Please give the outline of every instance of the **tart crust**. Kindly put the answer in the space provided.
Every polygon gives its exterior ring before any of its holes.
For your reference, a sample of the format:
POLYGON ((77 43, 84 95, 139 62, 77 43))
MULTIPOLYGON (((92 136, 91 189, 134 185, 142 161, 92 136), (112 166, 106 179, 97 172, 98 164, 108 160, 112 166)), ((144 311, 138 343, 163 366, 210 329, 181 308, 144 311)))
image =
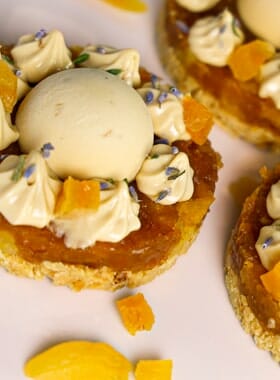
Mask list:
POLYGON ((232 233, 227 249, 225 261, 225 281, 229 296, 230 301, 239 320, 245 331, 251 335, 259 348, 269 351, 275 360, 280 362, 280 303, 272 298, 272 297, 265 289, 260 279, 260 275, 267 271, 262 265, 256 250, 255 245, 261 227, 270 224, 272 221, 266 210, 266 197, 272 184, 276 182, 280 177, 280 164, 273 171, 269 171, 265 168, 261 169, 262 182, 250 196, 245 201, 238 221, 232 233))
MULTIPOLYGON (((258 83, 253 80, 242 83, 233 77, 228 67, 219 68, 204 63, 196 59, 189 48, 187 35, 182 32, 177 24, 178 20, 188 23, 188 28, 199 17, 204 17, 212 14, 216 14, 227 7, 236 15, 235 1, 229 0, 222 0, 211 11, 194 14, 176 4, 176 0, 166 0, 159 17, 157 38, 160 57, 167 72, 181 90, 191 92, 192 96, 209 108, 214 115, 216 123, 232 134, 248 141, 262 148, 266 148, 278 151, 280 150, 280 110, 276 109, 271 99, 261 99, 258 95, 258 83)), ((246 40, 251 41, 254 37, 245 30, 246 40)))

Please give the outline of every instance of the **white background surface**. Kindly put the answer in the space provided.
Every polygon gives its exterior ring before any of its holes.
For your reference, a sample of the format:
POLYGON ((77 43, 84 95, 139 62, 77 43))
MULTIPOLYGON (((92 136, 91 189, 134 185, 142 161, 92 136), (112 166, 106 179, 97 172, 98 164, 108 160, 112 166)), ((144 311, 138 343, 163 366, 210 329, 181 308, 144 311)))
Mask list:
MULTIPOLYGON (((152 331, 139 333, 134 337, 130 336, 123 327, 114 306, 114 300, 129 293, 126 289, 113 294, 100 291, 85 291, 75 293, 66 288, 53 286, 47 279, 40 282, 18 278, 0 270, 0 380, 23 380, 22 367, 29 357, 53 344, 70 339, 100 340, 110 344, 133 361, 148 358, 171 358, 174 364, 173 380, 262 380, 280 378, 280 368, 267 353, 256 348, 252 340, 241 328, 228 301, 223 275, 223 260, 226 243, 239 211, 229 189, 230 184, 245 176, 255 176, 260 166, 264 164, 270 166, 277 161, 278 157, 261 152, 215 128, 210 136, 214 146, 223 156, 224 167, 221 171, 216 193, 217 199, 206 219, 199 237, 187 255, 183 256, 171 270, 147 285, 135 290, 142 291, 154 310, 156 322, 152 331)), ((167 78, 160 63, 155 46, 155 23, 162 0, 149 0, 149 13, 137 14, 120 11, 97 0, 42 0, 8 1, 0 0, 0 40, 14 43, 21 34, 34 32, 43 27, 49 30, 53 28, 62 29, 69 44, 103 43, 118 47, 135 47, 140 51, 142 62, 149 70, 167 78)))

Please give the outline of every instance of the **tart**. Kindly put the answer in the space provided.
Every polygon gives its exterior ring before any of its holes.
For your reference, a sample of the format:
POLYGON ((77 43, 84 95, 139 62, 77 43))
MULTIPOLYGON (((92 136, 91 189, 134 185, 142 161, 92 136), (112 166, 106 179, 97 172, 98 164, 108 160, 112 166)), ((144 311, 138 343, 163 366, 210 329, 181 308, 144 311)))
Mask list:
POLYGON ((90 288, 113 290, 126 286, 135 287, 150 281, 173 265, 178 257, 187 250, 196 237, 214 199, 215 186, 221 162, 219 154, 215 152, 207 138, 212 122, 212 117, 205 107, 139 66, 139 53, 133 49, 116 49, 108 46, 94 45, 83 47, 67 47, 60 31, 40 31, 35 34, 21 37, 14 47, 1 47, 2 67, 4 62, 17 79, 17 94, 11 94, 10 75, 2 76, 6 91, 1 103, 15 97, 11 115, 5 107, 4 113, 15 126, 8 126, 15 134, 1 149, 0 177, 5 186, 0 186, 0 264, 11 273, 35 279, 49 278, 57 285, 66 285, 75 290, 90 288), (189 130, 185 126, 184 120, 188 120, 189 130))
POLYGON ((279 290, 280 279, 279 274, 279 243, 277 239, 279 222, 277 205, 279 201, 278 193, 280 174, 280 164, 271 171, 264 167, 260 171, 262 179, 261 183, 245 201, 240 216, 231 236, 227 249, 225 263, 225 281, 231 303, 237 316, 246 332, 252 335, 256 344, 260 348, 270 352, 276 361, 280 362, 280 323, 279 290))
POLYGON ((160 55, 167 72, 181 90, 191 92, 193 96, 205 105, 213 112, 217 124, 223 127, 232 134, 242 138, 262 148, 269 148, 273 150, 279 150, 280 138, 279 67, 279 29, 276 15, 275 2, 261 1, 257 3, 251 0, 222 0, 218 1, 166 0, 159 22, 158 41, 160 55))

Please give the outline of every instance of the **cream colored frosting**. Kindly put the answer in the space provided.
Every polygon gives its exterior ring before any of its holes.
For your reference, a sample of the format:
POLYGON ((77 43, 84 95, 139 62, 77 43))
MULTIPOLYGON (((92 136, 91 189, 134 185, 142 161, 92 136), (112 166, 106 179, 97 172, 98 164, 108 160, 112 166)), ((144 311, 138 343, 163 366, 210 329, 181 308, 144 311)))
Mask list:
POLYGON ((275 104, 276 108, 280 109, 280 54, 276 54, 272 59, 262 65, 260 72, 260 79, 259 96, 263 98, 271 98, 275 104))
POLYGON ((66 68, 72 64, 70 51, 67 47, 64 40, 63 34, 59 30, 54 30, 44 36, 44 37, 37 39, 35 34, 26 35, 22 36, 15 47, 11 50, 11 54, 17 67, 22 71, 22 78, 27 81, 33 83, 38 82, 49 75, 66 68))
POLYGON ((272 269, 276 263, 280 261, 280 218, 271 225, 262 227, 260 231, 258 239, 255 246, 258 253, 261 261, 264 267, 268 270, 272 269))
POLYGON ((102 70, 87 68, 77 68, 63 71, 50 76, 33 88, 23 101, 17 113, 16 124, 20 133, 20 145, 24 152, 40 149, 44 143, 49 142, 55 147, 47 163, 59 177, 65 178, 69 176, 80 179, 95 178, 113 178, 114 180, 133 179, 140 168, 143 161, 150 151, 153 144, 153 127, 150 115, 145 104, 137 92, 117 77, 102 70))
POLYGON ((22 99, 31 89, 31 87, 19 76, 17 76, 17 101, 22 99))
POLYGON ((3 104, 1 98, 0 99, 0 150, 4 149, 9 146, 12 142, 16 141, 19 137, 19 133, 18 132, 12 124, 10 115, 6 112, 5 112, 3 104))
POLYGON ((183 108, 181 99, 173 94, 161 88, 150 88, 146 86, 137 90, 141 97, 145 100, 153 122, 154 133, 158 136, 166 139, 171 143, 177 140, 190 140, 190 136, 186 129, 183 117, 183 108), (151 101, 146 101, 148 94, 152 97, 151 101), (161 95, 163 97, 163 101, 159 101, 161 95))
POLYGON ((88 59, 81 63, 80 66, 85 67, 99 68, 105 70, 112 70, 116 69, 121 71, 117 75, 122 79, 126 81, 128 85, 138 86, 140 83, 139 65, 140 61, 140 55, 138 51, 134 49, 117 49, 110 47, 106 46, 94 45, 87 45, 80 55, 85 54, 89 55, 88 59))
POLYGON ((242 31, 236 22, 234 16, 226 9, 217 16, 210 16, 202 18, 196 21, 190 29, 189 40, 190 48, 195 56, 200 60, 205 63, 220 67, 225 66, 231 53, 232 53, 236 46, 240 45, 244 41, 244 36, 242 31))
POLYGON ((275 221, 271 225, 265 226, 260 229, 259 236, 255 246, 258 253, 261 261, 263 265, 267 270, 271 270, 278 261, 280 261, 280 180, 272 185, 266 199, 266 205, 267 211, 269 215, 275 221))
POLYGON ((125 181, 117 182, 112 188, 101 191, 99 208, 95 211, 87 211, 83 210, 75 211, 62 217, 56 217, 51 224, 51 228, 58 237, 64 236, 65 245, 70 248, 85 248, 92 245, 97 241, 116 242, 120 241, 131 232, 140 229, 140 221, 138 217, 139 209, 139 205, 131 196, 129 192, 128 186, 125 181))
POLYGON ((190 199, 194 190, 193 179, 193 170, 190 165, 188 157, 184 152, 181 152, 174 154, 171 146, 163 144, 159 144, 153 146, 149 157, 144 162, 139 172, 136 177, 137 186, 142 193, 146 194, 151 199, 161 204, 168 205, 183 201, 190 199))
POLYGON ((199 12, 207 10, 215 6, 220 0, 176 0, 178 4, 187 9, 193 12, 199 12))
POLYGON ((17 225, 27 225, 41 228, 47 226, 53 215, 56 198, 61 186, 61 182, 51 177, 45 160, 39 152, 33 151, 27 156, 21 156, 9 155, 0 165, 0 211, 10 224, 17 225), (13 178, 18 170, 18 178, 13 178), (22 162, 22 174, 20 169, 22 162))
POLYGON ((276 219, 280 219, 280 180, 271 186, 270 190, 266 199, 266 205, 267 211, 271 218, 276 219))
POLYGON ((280 2, 276 0, 237 0, 237 5, 239 13, 245 25, 258 37, 268 41, 272 43, 275 47, 280 48, 280 33, 279 22, 280 6, 280 2))

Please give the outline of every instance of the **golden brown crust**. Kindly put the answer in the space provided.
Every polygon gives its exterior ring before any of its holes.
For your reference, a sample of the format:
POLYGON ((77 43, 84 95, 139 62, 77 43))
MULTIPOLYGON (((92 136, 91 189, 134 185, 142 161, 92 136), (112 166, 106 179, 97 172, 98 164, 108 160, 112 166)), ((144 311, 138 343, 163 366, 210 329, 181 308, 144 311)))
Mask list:
MULTIPOLYGON (((193 96, 211 110, 214 115, 216 123, 232 134, 242 138, 262 148, 268 148, 277 151, 280 149, 280 130, 276 120, 280 118, 280 111, 276 110, 270 99, 258 99, 258 104, 257 108, 261 110, 259 117, 254 120, 246 120, 242 117, 250 112, 244 109, 239 115, 234 107, 229 105, 229 99, 220 99, 221 90, 217 91, 218 95, 202 84, 206 81, 206 75, 218 78, 223 74, 228 78, 228 74, 225 69, 215 68, 197 61, 190 51, 187 42, 187 36, 182 34, 179 29, 177 30, 167 23, 173 22, 178 15, 179 19, 184 18, 184 10, 178 11, 174 4, 176 0, 166 0, 166 4, 163 7, 159 18, 158 27, 158 46, 161 59, 164 66, 167 72, 181 90, 191 92, 193 96), (201 70, 200 74, 197 73, 201 70), (269 113, 270 115, 266 120, 269 113)), ((228 82, 228 85, 241 93, 246 94, 247 90, 250 97, 246 103, 256 102, 255 88, 255 84, 241 84, 240 89, 238 89, 237 81, 233 79, 232 83, 228 82)), ((234 92, 231 99, 235 98, 234 92)))
POLYGON ((257 239, 260 228, 264 225, 270 224, 271 220, 266 211, 266 197, 271 185, 277 181, 280 177, 280 164, 272 172, 262 168, 262 182, 250 196, 246 199, 238 221, 232 233, 227 249, 225 261, 225 281, 230 300, 237 316, 246 332, 252 335, 257 345, 264 350, 270 351, 275 360, 280 361, 280 303, 272 298, 265 289, 260 280, 260 275, 266 271, 262 265, 255 248, 255 243, 257 239))
MULTIPOLYGON (((248 304, 247 297, 242 294, 240 290, 238 285, 239 281, 238 275, 232 270, 230 264, 226 263, 226 268, 225 281, 229 296, 230 301, 233 307, 237 317, 245 331, 253 337, 255 343, 259 348, 270 352, 272 356, 276 361, 280 362, 280 334, 274 334, 272 329, 271 332, 263 327, 258 320, 248 304)), ((227 257, 230 258, 230 245, 229 245, 227 257)), ((270 322, 272 326, 273 322, 272 318, 270 322)))

